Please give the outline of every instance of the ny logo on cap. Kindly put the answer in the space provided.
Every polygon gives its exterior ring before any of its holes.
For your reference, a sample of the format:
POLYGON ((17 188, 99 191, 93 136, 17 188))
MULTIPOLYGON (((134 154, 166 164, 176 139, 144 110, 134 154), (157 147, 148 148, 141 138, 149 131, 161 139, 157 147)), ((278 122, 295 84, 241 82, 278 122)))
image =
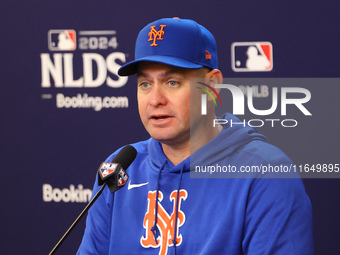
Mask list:
POLYGON ((147 41, 153 41, 153 43, 149 46, 157 46, 159 45, 155 42, 158 40, 163 40, 162 36, 163 36, 165 32, 163 30, 164 27, 166 27, 166 25, 160 25, 161 28, 158 32, 155 28, 155 26, 150 26, 151 30, 148 35, 149 35, 149 40, 147 41))

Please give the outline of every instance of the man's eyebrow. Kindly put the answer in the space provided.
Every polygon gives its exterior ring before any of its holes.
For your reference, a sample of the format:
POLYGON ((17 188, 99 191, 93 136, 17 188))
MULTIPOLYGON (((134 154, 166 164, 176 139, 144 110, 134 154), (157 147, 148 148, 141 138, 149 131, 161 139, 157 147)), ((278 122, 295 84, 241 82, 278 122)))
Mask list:
POLYGON ((163 78, 166 78, 170 76, 178 76, 183 77, 185 76, 185 72, 181 70, 180 71, 178 70, 168 70, 170 71, 166 71, 166 72, 161 74, 162 79, 163 78))

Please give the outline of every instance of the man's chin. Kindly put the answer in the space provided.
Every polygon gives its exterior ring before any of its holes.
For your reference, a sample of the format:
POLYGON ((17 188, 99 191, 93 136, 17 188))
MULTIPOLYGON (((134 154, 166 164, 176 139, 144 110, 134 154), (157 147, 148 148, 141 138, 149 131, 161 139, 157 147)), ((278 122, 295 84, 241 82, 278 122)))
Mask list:
POLYGON ((161 135, 152 135, 150 134, 151 137, 156 140, 160 142, 160 143, 169 144, 167 143, 172 143, 175 139, 172 137, 161 135))
POLYGON ((184 139, 183 137, 179 137, 174 135, 159 135, 153 134, 152 136, 150 133, 150 136, 154 139, 158 141, 162 144, 170 146, 178 146, 182 144, 186 143, 190 140, 188 139, 184 139))

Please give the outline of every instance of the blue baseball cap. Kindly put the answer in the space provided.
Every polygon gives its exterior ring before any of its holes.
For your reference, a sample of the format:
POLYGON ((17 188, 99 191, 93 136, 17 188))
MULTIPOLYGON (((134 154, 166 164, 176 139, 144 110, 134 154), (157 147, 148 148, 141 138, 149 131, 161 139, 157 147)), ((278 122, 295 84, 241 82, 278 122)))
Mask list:
POLYGON ((182 68, 192 69, 196 69, 204 67, 208 67, 212 69, 218 69, 217 48, 214 36, 204 27, 192 20, 175 18, 165 18, 153 22, 144 27, 140 32, 136 40, 135 53, 135 60, 125 64, 117 71, 120 76, 128 76, 137 73, 139 63, 146 61, 161 63, 182 68))

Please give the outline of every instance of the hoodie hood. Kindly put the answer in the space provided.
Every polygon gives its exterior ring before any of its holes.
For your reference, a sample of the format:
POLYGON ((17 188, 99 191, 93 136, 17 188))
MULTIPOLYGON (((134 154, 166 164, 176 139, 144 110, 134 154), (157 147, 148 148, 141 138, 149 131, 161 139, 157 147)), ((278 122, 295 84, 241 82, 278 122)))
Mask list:
POLYGON ((248 126, 244 127, 241 121, 236 117, 229 113, 226 113, 219 118, 228 120, 227 124, 223 126, 223 130, 213 139, 189 157, 176 166, 173 165, 165 156, 162 149, 161 143, 151 138, 148 143, 148 149, 150 156, 150 165, 154 171, 172 172, 174 173, 183 171, 185 172, 190 171, 190 165, 211 165, 234 153, 238 149, 254 140, 266 141, 265 137, 257 132, 256 129, 248 126), (229 124, 234 123, 232 126, 229 124))
POLYGON ((256 140, 267 141, 264 135, 258 133, 255 128, 249 126, 248 127, 246 121, 245 128, 243 123, 236 117, 230 113, 226 113, 219 118, 224 119, 229 122, 223 126, 223 130, 212 140, 195 152, 191 157, 191 165, 212 165, 220 161, 234 153, 239 149, 245 145, 256 140), (233 125, 229 124, 233 123, 233 125))

